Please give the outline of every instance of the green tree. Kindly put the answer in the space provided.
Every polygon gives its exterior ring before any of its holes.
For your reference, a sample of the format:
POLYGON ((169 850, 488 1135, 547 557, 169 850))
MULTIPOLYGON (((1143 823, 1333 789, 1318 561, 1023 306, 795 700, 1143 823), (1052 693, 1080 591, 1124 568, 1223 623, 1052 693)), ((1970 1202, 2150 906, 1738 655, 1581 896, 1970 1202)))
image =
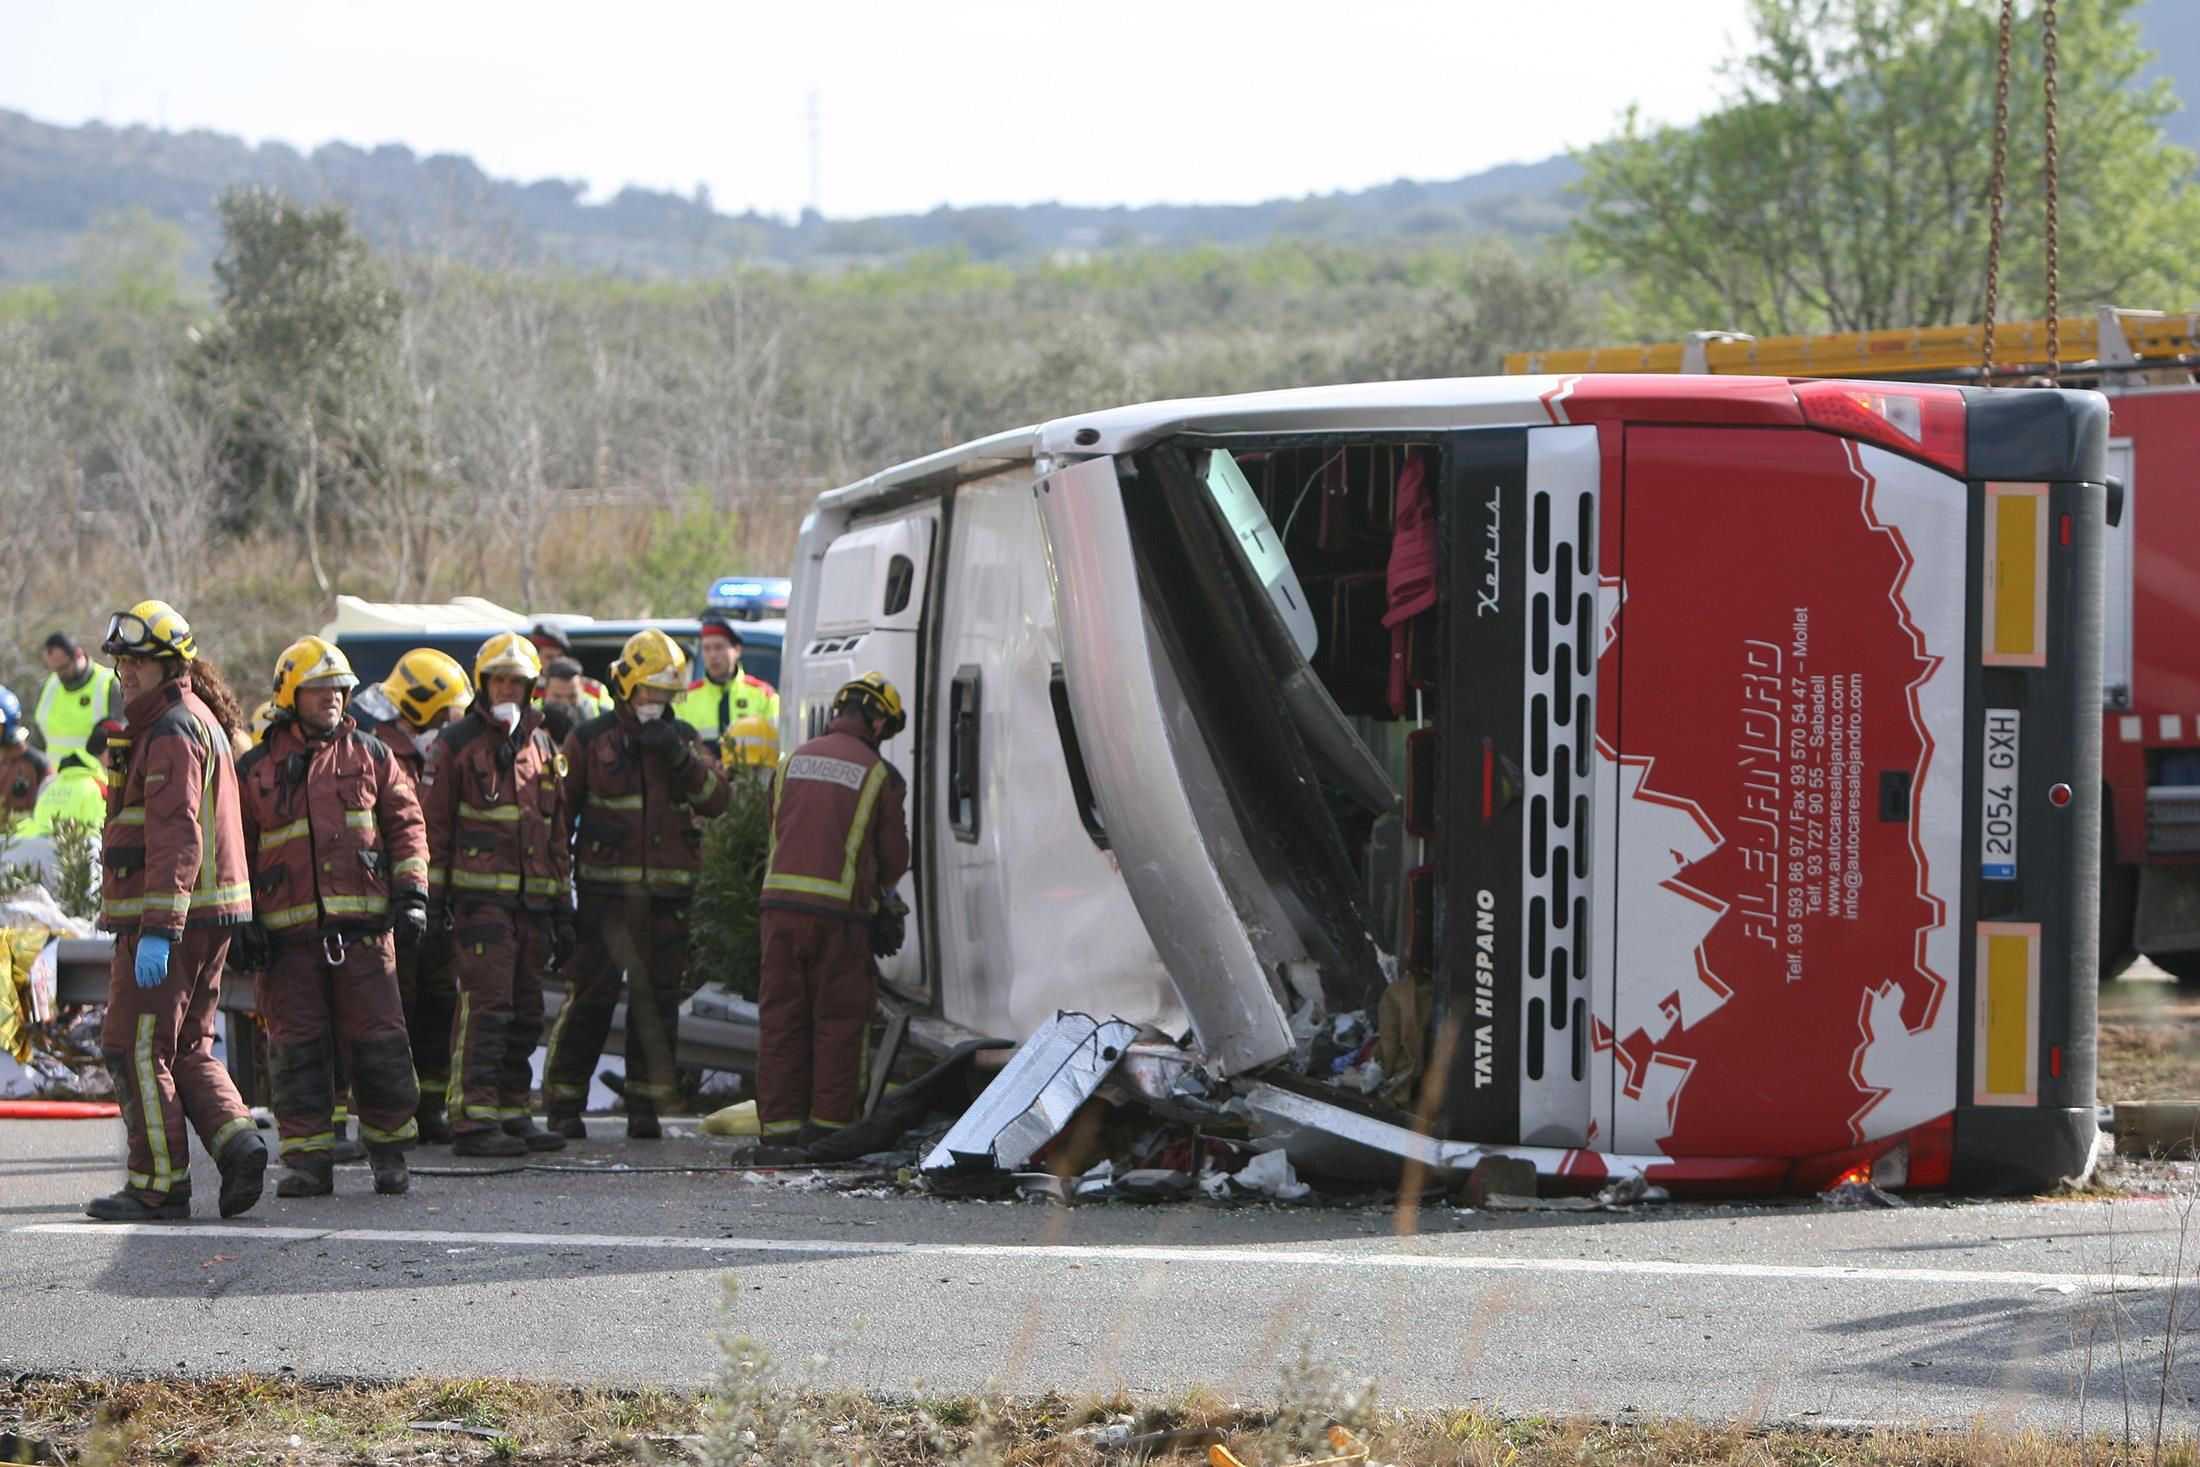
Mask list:
POLYGON ((237 405, 225 450, 238 499, 231 518, 247 525, 282 505, 296 524, 315 583, 324 594, 331 588, 320 548, 326 502, 340 511, 349 491, 365 488, 386 472, 391 451, 386 405, 393 400, 402 305, 393 284, 340 207, 306 208, 265 190, 232 190, 220 200, 224 244, 215 264, 219 318, 201 340, 198 366, 237 405))
MULTIPOLYGON (((1753 0, 1754 43, 1726 67, 1726 104, 1692 127, 1645 129, 1631 112, 1620 137, 1587 152, 1576 243, 1619 282, 1635 328, 1651 332, 1720 327, 1769 334, 1971 322, 1982 317, 1995 100, 1998 5, 1991 0, 1753 0)), ((2166 143, 2160 124, 2178 105, 2167 83, 2133 84, 2149 58, 2129 17, 2135 0, 2099 0, 2060 8, 2061 299, 2072 306, 2177 304, 2196 282, 2191 245, 2200 224, 2193 156, 2166 143)), ((2037 2, 2021 5, 2010 75, 2010 126, 2002 314, 2032 316, 2044 310, 2042 30, 2037 2)))

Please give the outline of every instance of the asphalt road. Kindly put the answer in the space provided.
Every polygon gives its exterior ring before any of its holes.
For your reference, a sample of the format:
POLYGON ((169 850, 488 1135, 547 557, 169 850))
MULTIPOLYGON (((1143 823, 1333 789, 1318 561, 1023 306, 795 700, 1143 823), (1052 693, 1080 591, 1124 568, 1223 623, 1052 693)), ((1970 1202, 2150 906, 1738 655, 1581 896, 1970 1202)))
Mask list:
MULTIPOLYGON (((2175 1201, 1933 1204, 1883 1212, 1804 1207, 1642 1207, 1624 1215, 1495 1216, 1428 1209, 1402 1238, 1388 1209, 1106 1205, 1076 1209, 839 1194, 722 1174, 422 1176, 407 1199, 374 1198, 364 1169, 341 1169, 337 1198, 263 1205, 229 1225, 212 1217, 216 1178, 197 1158, 198 1221, 116 1230, 81 1222, 82 1200, 119 1182, 119 1129, 113 1122, 0 1122, 0 1370, 128 1372, 276 1371, 369 1377, 510 1375, 597 1382, 709 1383, 723 1330, 763 1340, 796 1378, 867 1390, 1169 1393, 1200 1383, 1241 1399, 1267 1395, 1298 1349, 1397 1404, 1818 1421, 1932 1421, 2070 1426, 2091 1342, 2090 1421, 2121 1420, 2125 1395, 2151 1419, 2181 1228, 2175 1201)), ((577 1165, 724 1160, 725 1144, 679 1137, 649 1148, 596 1140, 553 1159, 577 1165)), ((2200 1344, 2182 1314, 2171 1415, 2200 1420, 2200 1344)), ((2188 1284, 2200 1253, 2199 1230, 2184 1247, 2188 1284)), ((421 1164, 462 1165, 430 1149, 421 1164)))

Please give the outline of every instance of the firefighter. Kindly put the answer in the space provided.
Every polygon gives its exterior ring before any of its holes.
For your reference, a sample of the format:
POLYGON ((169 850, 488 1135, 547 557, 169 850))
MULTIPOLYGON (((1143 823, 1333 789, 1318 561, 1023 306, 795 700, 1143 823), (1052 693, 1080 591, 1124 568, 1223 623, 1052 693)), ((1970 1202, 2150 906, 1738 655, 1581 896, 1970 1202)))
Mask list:
POLYGON ((736 720, 721 737, 720 752, 722 763, 729 770, 770 772, 779 762, 779 741, 776 723, 753 714, 736 720))
POLYGON ((30 742, 30 731, 23 718, 19 701, 13 692, 0 686, 0 832, 34 814, 40 794, 54 771, 48 757, 30 742))
POLYGON ((200 658, 188 622, 165 602, 146 600, 111 618, 102 649, 113 657, 125 698, 125 732, 108 746, 110 767, 126 760, 126 771, 111 797, 103 856, 101 925, 116 935, 100 1047, 121 1105, 127 1136, 127 1184, 115 1194, 90 1201, 87 1214, 102 1221, 186 1218, 190 1211, 187 1122, 220 1167, 220 1214, 230 1218, 254 1206, 261 1194, 269 1153, 212 1046, 222 967, 236 928, 250 921, 251 901, 237 784, 226 730, 236 719, 235 701, 218 674, 200 658))
POLYGON ((910 846, 904 821, 905 783, 878 750, 905 726, 902 699, 885 676, 873 671, 839 688, 826 733, 801 745, 780 767, 774 789, 770 854, 760 896, 761 960, 758 1102, 766 1159, 799 1160, 802 1149, 857 1119, 867 1029, 875 997, 873 924, 910 863, 910 846))
POLYGON ((515 632, 490 637, 477 654, 474 670, 475 702, 435 741, 422 780, 430 849, 430 893, 454 942, 458 999, 447 1100, 455 1155, 504 1157, 564 1147, 565 1138, 535 1125, 530 1108, 532 1052, 543 1035, 543 973, 572 956, 575 946, 564 795, 565 759, 553 744, 529 698, 542 668, 532 643, 515 632))
MULTIPOLYGON (((428 755, 453 719, 463 715, 474 699, 470 681, 461 664, 443 652, 423 646, 404 653, 384 682, 361 690, 351 708, 363 727, 386 744, 418 788, 428 755)), ((448 932, 436 928, 419 946, 398 952, 398 982, 419 1090, 416 1124, 422 1144, 443 1144, 452 1140, 446 1112, 453 1024, 457 1010, 452 947, 448 932)))
POLYGON ((258 930, 265 945, 258 1008, 268 1023, 276 1120, 285 1172, 276 1185, 280 1198, 324 1196, 333 1192, 339 1073, 348 1078, 377 1193, 401 1196, 410 1186, 404 1148, 416 1138, 417 1086, 397 976, 397 952, 415 952, 427 930, 427 842, 413 780, 389 747, 345 714, 346 697, 359 683, 342 651, 318 636, 307 636, 280 653, 274 677, 274 719, 266 735, 238 764, 258 930))
POLYGON ((577 830, 575 865, 583 937, 568 998, 551 1036, 545 1079, 552 1124, 566 1138, 586 1137, 581 1111, 620 993, 622 968, 627 980, 627 1134, 634 1139, 658 1139, 660 1112, 678 1100, 677 1026, 689 938, 689 908, 701 862, 701 821, 724 811, 730 795, 716 758, 688 724, 669 716, 669 704, 686 686, 687 656, 666 632, 650 627, 628 639, 610 673, 615 709, 584 722, 566 741, 568 813, 577 830))
POLYGON ((48 756, 58 764, 64 754, 85 752, 92 726, 103 720, 119 720, 122 715, 122 694, 113 670, 93 662, 66 632, 56 631, 47 638, 42 652, 50 673, 42 685, 32 718, 48 756))
POLYGON ((711 610, 701 617, 698 640, 704 676, 694 681, 674 704, 675 715, 697 729, 708 745, 717 746, 723 734, 742 718, 758 715, 776 726, 780 712, 779 697, 772 685, 741 670, 742 639, 728 616, 711 610))

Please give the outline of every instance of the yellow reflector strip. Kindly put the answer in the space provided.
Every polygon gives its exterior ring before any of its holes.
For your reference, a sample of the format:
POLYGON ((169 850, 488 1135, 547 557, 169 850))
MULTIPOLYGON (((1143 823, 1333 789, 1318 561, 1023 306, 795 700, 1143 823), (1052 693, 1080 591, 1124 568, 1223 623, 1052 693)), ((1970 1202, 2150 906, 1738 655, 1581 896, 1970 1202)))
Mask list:
POLYGON ((2046 561, 2048 502, 2046 485, 1990 484, 1987 489, 1986 536, 1986 622, 1982 660, 1986 665, 2044 667, 2046 663, 2046 561))
POLYGON ((2039 1038, 2039 924, 2027 923, 1980 923, 1977 946, 1977 1015, 1974 1055, 1974 1103, 1981 1105, 2036 1105, 2039 1038))

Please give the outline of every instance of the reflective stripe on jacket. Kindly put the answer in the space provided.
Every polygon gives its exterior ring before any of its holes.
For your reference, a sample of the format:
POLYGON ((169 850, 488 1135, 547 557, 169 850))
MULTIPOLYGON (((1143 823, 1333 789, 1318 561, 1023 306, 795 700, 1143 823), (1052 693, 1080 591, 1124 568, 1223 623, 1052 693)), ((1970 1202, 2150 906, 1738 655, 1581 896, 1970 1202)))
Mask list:
POLYGON ((760 904, 862 920, 875 912, 880 891, 891 889, 909 869, 910 849, 905 820, 905 784, 898 772, 861 738, 862 720, 847 716, 833 721, 825 734, 800 746, 780 767, 775 778, 770 852, 760 904))
POLYGON ((115 714, 120 697, 118 680, 113 668, 91 661, 84 681, 74 689, 67 687, 59 674, 49 674, 41 689, 33 717, 49 754, 57 764, 64 753, 84 753, 91 733, 98 722, 115 714))
POLYGON ((229 738, 209 708, 191 691, 188 672, 132 700, 125 710, 130 762, 119 795, 112 798, 103 857, 101 925, 109 930, 179 935, 185 927, 241 924, 251 919, 251 900, 238 791, 229 738))
POLYGON ((389 747, 345 717, 326 738, 310 738, 295 719, 282 719, 238 765, 256 916, 262 926, 276 932, 304 928, 380 930, 388 925, 391 896, 401 892, 425 893, 427 886, 427 834, 413 782, 389 747))
POLYGON ((701 861, 701 830, 698 820, 722 813, 731 794, 715 759, 688 724, 674 722, 683 737, 677 764, 641 750, 637 741, 641 725, 629 709, 619 709, 582 723, 566 740, 568 812, 576 825, 575 879, 582 890, 611 891, 645 889, 663 896, 684 896, 692 892, 701 861))
POLYGON ((431 751, 422 777, 421 800, 428 830, 430 898, 486 902, 541 911, 565 911, 571 906, 568 830, 563 790, 566 760, 553 744, 539 710, 528 708, 510 738, 479 706, 447 727, 431 751))
POLYGON ((780 698, 771 684, 738 671, 726 684, 714 684, 707 679, 694 683, 673 701, 673 714, 697 730, 706 742, 715 745, 724 732, 745 716, 759 716, 776 725, 780 714, 780 698))

